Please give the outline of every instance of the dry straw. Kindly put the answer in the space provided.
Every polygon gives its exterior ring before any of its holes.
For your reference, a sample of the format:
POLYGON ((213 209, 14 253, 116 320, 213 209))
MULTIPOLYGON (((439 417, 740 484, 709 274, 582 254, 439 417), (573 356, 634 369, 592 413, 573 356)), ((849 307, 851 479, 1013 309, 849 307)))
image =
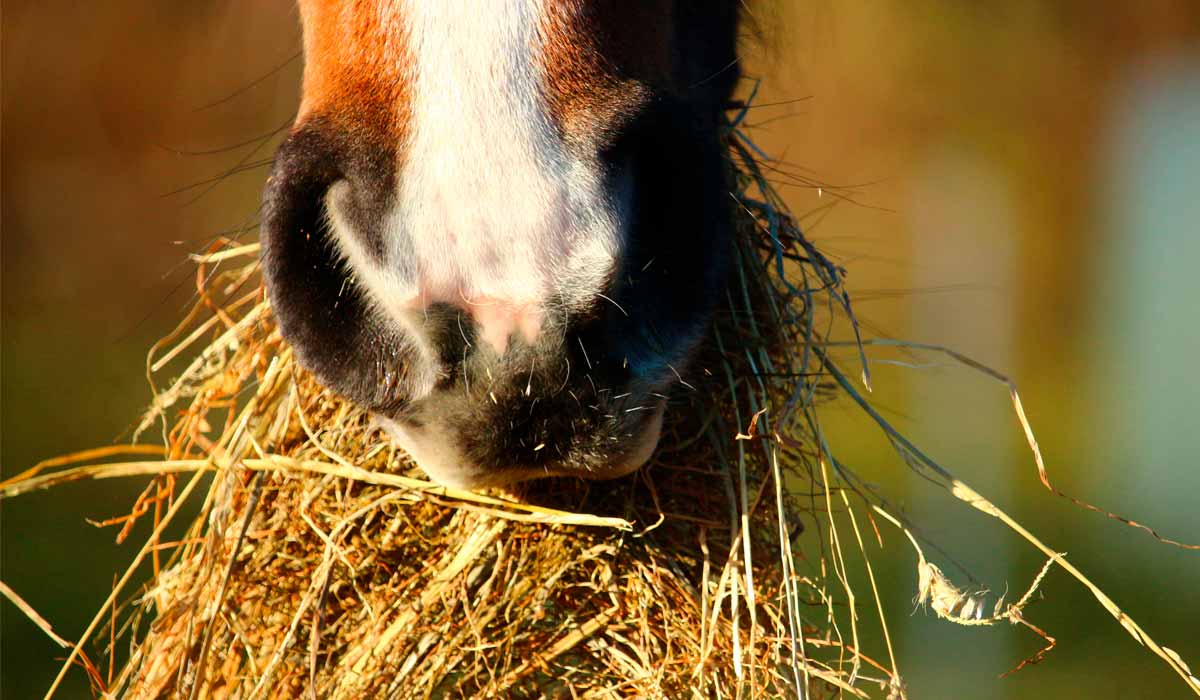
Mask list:
MULTIPOLYGON (((547 479, 512 490, 472 493, 429 484, 357 408, 320 387, 298 367, 278 332, 258 285, 257 246, 229 243, 196 258, 198 302, 176 330, 150 352, 146 369, 156 395, 138 433, 161 432, 161 446, 111 447, 45 463, 3 484, 3 498, 80 479, 152 476, 129 515, 111 520, 125 538, 135 520, 151 517, 155 528, 76 645, 47 694, 52 697, 69 668, 82 665, 97 695, 126 698, 721 697, 905 697, 862 526, 881 544, 875 513, 901 527, 918 553, 919 600, 947 620, 963 624, 1019 623, 1051 640, 1023 617, 1025 603, 1054 563, 1079 579, 1136 639, 1157 653, 1200 694, 1200 684, 1174 652, 1160 647, 1076 568, 898 434, 865 400, 834 356, 828 329, 837 321, 855 334, 848 345, 869 389, 870 374, 839 269, 811 246, 786 214, 763 172, 765 159, 738 128, 746 111, 734 115, 728 137, 739 223, 732 283, 695 371, 677 386, 661 450, 638 475, 606 484, 547 479), (890 507, 834 458, 822 434, 818 407, 839 393, 857 404, 880 425, 907 462, 986 514, 999 518, 1048 557, 1024 597, 986 612, 982 592, 961 590, 945 577, 890 507), (186 508, 191 519, 175 542, 163 538, 186 508), (133 581, 147 559, 154 569, 150 582, 133 581), (852 582, 864 571, 871 590, 864 596, 852 582), (800 549, 802 521, 818 534, 800 549), (110 662, 96 666, 84 649, 110 662), (127 649, 120 668, 111 661, 127 649)), ((49 624, 6 587, 2 590, 57 640, 49 624)), ((1037 450, 1014 389, 1011 396, 1036 456, 1037 450)))

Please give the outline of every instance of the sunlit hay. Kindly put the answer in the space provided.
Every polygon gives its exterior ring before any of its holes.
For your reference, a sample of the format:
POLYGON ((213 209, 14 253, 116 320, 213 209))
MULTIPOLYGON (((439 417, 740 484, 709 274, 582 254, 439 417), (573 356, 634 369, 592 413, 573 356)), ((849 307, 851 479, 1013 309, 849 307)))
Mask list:
POLYGON ((152 537, 138 559, 154 559, 156 575, 122 606, 88 630, 102 644, 129 645, 129 661, 99 685, 118 697, 560 697, 819 697, 899 687, 888 668, 862 656, 835 630, 842 602, 791 544, 801 529, 798 514, 824 510, 822 502, 796 502, 789 487, 813 480, 817 456, 803 426, 823 392, 813 346, 826 303, 842 307, 841 273, 803 239, 757 171, 749 143, 730 130, 730 158, 739 167, 734 197, 738 220, 734 274, 709 340, 691 371, 679 377, 659 454, 636 476, 602 484, 555 478, 479 495, 432 486, 360 410, 324 389, 296 365, 258 288, 257 246, 230 243, 197 258, 198 307, 147 359, 152 385, 169 373, 139 431, 146 437, 161 429, 164 461, 109 463, 87 477, 150 472, 158 476, 135 510, 152 513, 159 533, 190 493, 206 492, 199 515, 172 547, 160 548, 152 537))
MULTIPOLYGON (((859 340, 840 271, 807 242, 785 212, 762 172, 764 158, 737 128, 744 110, 727 133, 738 222, 734 269, 724 303, 696 363, 675 389, 661 446, 653 462, 634 476, 599 484, 559 478, 480 494, 430 484, 358 409, 324 389, 297 367, 258 288, 257 245, 223 244, 196 258, 199 303, 147 359, 155 399, 138 431, 146 439, 161 430, 161 447, 142 445, 95 450, 46 463, 1 484, 4 498, 71 480, 154 475, 129 515, 108 520, 126 538, 140 517, 154 521, 151 534, 63 664, 50 695, 72 665, 83 664, 97 694, 122 698, 601 697, 905 697, 869 552, 882 540, 875 514, 900 527, 918 554, 918 602, 955 624, 1021 623, 1049 642, 1029 663, 1038 662, 1055 641, 1023 617, 1024 608, 1053 563, 1080 580, 1135 638, 1171 665, 1195 690, 1200 687, 1177 653, 1159 646, 1074 566, 908 441, 867 402, 830 352, 847 347, 871 383, 862 347, 886 343, 859 340), (1044 553, 1049 561, 1017 603, 987 606, 984 590, 962 590, 927 560, 906 522, 834 458, 820 429, 819 407, 832 394, 855 403, 878 424, 908 464, 984 514, 997 518, 1044 553), (173 543, 162 536, 185 506, 200 512, 173 543), (137 589, 134 577, 146 560, 153 564, 153 579, 137 589), (93 664, 119 650, 129 650, 124 665, 93 664), (836 320, 851 333, 846 342, 827 337, 836 320), (817 533, 800 550, 801 519, 817 533)), ((1014 388, 1010 393, 1040 467, 1042 462, 1014 388)), ((952 357, 1007 383, 1003 377, 951 352, 952 357)))

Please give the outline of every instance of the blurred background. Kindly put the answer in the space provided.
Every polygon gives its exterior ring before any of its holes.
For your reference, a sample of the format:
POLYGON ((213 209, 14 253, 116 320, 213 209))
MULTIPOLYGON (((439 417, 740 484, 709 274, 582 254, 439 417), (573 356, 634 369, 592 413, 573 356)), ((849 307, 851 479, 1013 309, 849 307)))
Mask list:
MULTIPOLYGON (((762 82, 749 131, 766 152, 780 157, 780 185, 813 239, 850 271, 850 288, 869 335, 948 345, 1016 379, 1054 479, 1071 494, 1152 525, 1169 538, 1200 542, 1200 273, 1200 7, 1192 0, 1146 2, 881 0, 871 3, 782 0, 756 6, 764 36, 748 44, 748 73, 762 82)), ((194 285, 187 257, 221 235, 251 239, 267 162, 297 103, 299 34, 295 9, 287 0, 198 2, 11 0, 3 11, 3 152, 0 465, 6 478, 44 458, 125 438, 149 399, 143 363, 146 349, 180 319, 194 285)), ((1054 497, 1041 487, 1003 386, 933 355, 912 355, 904 364, 875 363, 875 401, 917 443, 1079 565, 1156 639, 1200 667, 1200 552, 1176 549, 1054 497)), ((1161 662, 1136 645, 1077 583, 1055 570, 1027 616, 1059 641, 1045 662, 997 679, 1042 644, 1021 628, 956 628, 912 607, 917 575, 913 552, 895 531, 883 530, 887 548, 874 558, 911 698, 1186 698, 1186 688, 1161 662)), ((142 483, 82 484, 0 503, 0 576, 68 638, 77 638, 137 549, 86 523, 126 512, 142 483)), ((827 429, 841 458, 886 493, 969 574, 998 592, 1023 590, 1042 562, 1029 546, 911 473, 854 409, 836 404, 826 411, 827 429)), ((40 697, 64 655, 6 601, 0 605, 0 697, 40 697)), ((83 673, 74 673, 65 698, 86 695, 83 673)), ((955 578, 967 576, 946 560, 936 559, 955 578)))

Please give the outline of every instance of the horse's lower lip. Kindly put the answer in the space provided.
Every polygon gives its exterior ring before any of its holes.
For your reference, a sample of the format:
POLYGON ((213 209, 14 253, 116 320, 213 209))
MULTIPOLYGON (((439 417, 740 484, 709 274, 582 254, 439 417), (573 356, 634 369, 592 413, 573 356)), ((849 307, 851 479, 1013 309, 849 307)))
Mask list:
POLYGON ((665 401, 660 401, 651 418, 647 421, 637 442, 627 454, 620 466, 616 467, 611 475, 599 478, 615 478, 635 471, 648 462, 656 449, 661 435, 666 405, 665 401))
POLYGON ((588 470, 567 463, 556 467, 529 466, 515 465, 511 468, 494 471, 479 468, 466 463, 454 445, 439 444, 422 433, 425 427, 380 416, 375 418, 392 438, 434 482, 452 488, 477 488, 496 486, 549 476, 574 476, 592 480, 614 479, 634 472, 648 462, 658 445, 663 424, 666 402, 660 401, 649 418, 643 424, 639 433, 632 437, 633 442, 620 457, 608 465, 588 470))

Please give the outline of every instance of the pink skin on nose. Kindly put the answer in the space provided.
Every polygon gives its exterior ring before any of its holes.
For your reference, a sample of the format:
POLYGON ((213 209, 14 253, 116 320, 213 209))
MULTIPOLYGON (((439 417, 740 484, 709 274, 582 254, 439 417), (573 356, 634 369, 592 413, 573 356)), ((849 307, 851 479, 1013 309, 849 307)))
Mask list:
POLYGON ((537 303, 518 303, 486 297, 482 297, 468 302, 468 308, 477 325, 479 336, 501 356, 506 352, 509 339, 514 333, 519 333, 526 342, 532 344, 540 332, 545 314, 537 303))
POLYGON ((487 222, 447 220, 446 214, 454 210, 459 220, 467 213, 443 206, 441 193, 432 194, 434 205, 431 210, 439 213, 433 221, 433 230, 443 231, 435 250, 418 251, 417 294, 401 302, 400 307, 406 311, 420 311, 435 303, 445 303, 465 309, 474 321, 477 336, 499 355, 505 354, 511 336, 517 332, 528 344, 534 342, 543 325, 544 313, 538 300, 544 292, 545 281, 536 269, 527 269, 519 262, 522 256, 506 257, 502 250, 520 247, 511 240, 491 240, 486 234, 487 222), (485 233, 463 236, 455 232, 464 228, 485 233))
POLYGON ((423 285, 420 292, 400 302, 396 308, 405 313, 419 312, 434 303, 443 302, 462 307, 469 313, 476 326, 477 336, 500 356, 507 351, 509 340, 516 333, 525 341, 530 344, 535 342, 543 326, 545 313, 540 303, 533 301, 516 301, 483 295, 470 297, 461 291, 451 294, 445 285, 434 287, 423 285))

